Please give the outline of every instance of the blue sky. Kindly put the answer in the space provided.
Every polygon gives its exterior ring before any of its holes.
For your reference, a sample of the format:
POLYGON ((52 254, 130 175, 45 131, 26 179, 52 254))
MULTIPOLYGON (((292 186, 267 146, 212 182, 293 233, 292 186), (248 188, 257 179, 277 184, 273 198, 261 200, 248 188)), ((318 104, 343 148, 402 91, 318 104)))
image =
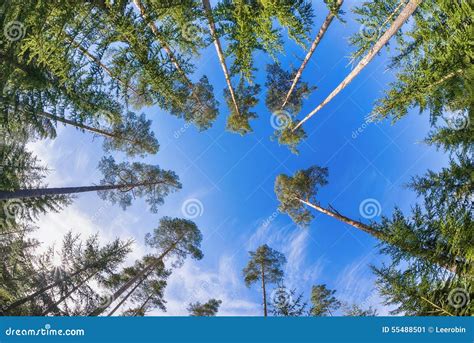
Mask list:
MULTIPOLYGON (((126 211, 101 201, 95 193, 80 195, 73 204, 59 214, 49 214, 40 219, 37 237, 47 245, 52 243, 69 229, 84 235, 99 232, 103 242, 118 236, 124 238, 133 237, 136 241, 136 248, 128 263, 150 251, 143 245, 144 235, 156 226, 160 217, 164 215, 182 217, 182 204, 194 198, 202 204, 201 215, 194 219, 203 232, 203 261, 187 261, 180 269, 174 270, 167 289, 168 315, 186 315, 187 303, 216 297, 223 300, 220 315, 262 315, 261 294, 258 286, 246 289, 240 272, 248 260, 248 252, 265 243, 285 254, 288 261, 285 271, 287 284, 308 295, 312 285, 323 283, 336 290, 340 300, 375 306, 381 315, 388 313, 374 287, 374 278, 369 268, 370 263, 378 265, 386 258, 378 255, 375 246, 377 242, 366 234, 326 216, 315 213, 315 219, 308 229, 297 228, 286 215, 276 212, 278 204, 273 189, 275 177, 281 173, 292 174, 298 170, 315 164, 329 168, 329 184, 322 189, 318 198, 323 206, 331 205, 347 216, 366 222, 358 208, 365 199, 374 199, 379 203, 382 215, 390 215, 396 205, 407 212, 416 200, 412 192, 403 187, 411 177, 431 169, 436 170, 447 163, 447 157, 421 142, 429 130, 427 114, 420 115, 415 111, 393 125, 388 121, 373 123, 365 122, 374 102, 393 77, 392 71, 386 71, 388 51, 384 50, 353 82, 329 104, 304 125, 309 137, 300 147, 298 156, 269 139, 274 131, 270 124, 271 113, 265 108, 265 64, 273 62, 262 53, 255 54, 258 70, 256 83, 261 84, 260 103, 256 108, 259 118, 251 122, 254 132, 244 137, 225 131, 225 122, 228 112, 222 95, 225 83, 214 49, 211 45, 196 63, 195 79, 206 73, 220 103, 220 116, 212 128, 202 133, 157 108, 143 109, 150 119, 161 146, 158 155, 146 157, 145 161, 177 172, 183 184, 183 189, 167 198, 157 214, 149 213, 144 202, 139 199, 126 211)), ((30 146, 51 170, 46 182, 51 186, 87 185, 99 182, 101 176, 95 167, 103 154, 101 139, 69 128, 60 127, 57 140, 36 142, 30 146)), ((320 103, 350 70, 348 55, 352 52, 346 38, 361 28, 349 11, 356 1, 346 1, 344 7, 346 24, 334 21, 303 74, 303 80, 319 87, 304 103, 300 119, 320 103)), ((291 64, 298 68, 305 51, 287 41, 284 54, 277 57, 286 69, 291 64)), ((327 13, 323 5, 317 1, 313 38, 327 13)))

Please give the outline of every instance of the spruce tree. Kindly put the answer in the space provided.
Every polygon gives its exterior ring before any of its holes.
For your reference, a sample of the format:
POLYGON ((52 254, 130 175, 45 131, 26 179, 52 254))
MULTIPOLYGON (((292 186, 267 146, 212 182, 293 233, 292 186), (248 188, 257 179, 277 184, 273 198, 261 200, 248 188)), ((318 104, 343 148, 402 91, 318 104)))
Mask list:
POLYGON ((335 311, 339 309, 342 303, 333 295, 337 292, 335 290, 331 290, 326 287, 323 283, 322 285, 313 285, 311 293, 311 302, 312 306, 310 312, 311 316, 326 316, 328 315, 333 316, 335 311))

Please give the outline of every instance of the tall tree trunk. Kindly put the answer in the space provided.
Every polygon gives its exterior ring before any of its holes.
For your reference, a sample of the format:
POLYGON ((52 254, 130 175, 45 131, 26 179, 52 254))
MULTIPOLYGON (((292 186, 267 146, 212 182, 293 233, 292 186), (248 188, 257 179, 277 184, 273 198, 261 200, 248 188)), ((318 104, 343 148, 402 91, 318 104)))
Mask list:
MULTIPOLYGON (((37 296, 47 291, 60 284, 66 280, 70 279, 78 275, 87 270, 94 268, 108 260, 105 258, 90 264, 89 264, 70 275, 66 275, 66 276, 54 282, 27 296, 12 303, 4 309, 1 313, 6 313, 15 308, 24 304, 33 299, 37 296)), ((122 250, 128 247, 129 244, 125 244, 127 245, 122 246, 112 253, 111 253, 106 257, 110 257, 122 250)))
POLYGON ((143 303, 138 310, 136 310, 133 316, 137 316, 137 314, 144 310, 146 306, 151 299, 153 295, 152 292, 143 303))
POLYGON ((41 315, 41 316, 45 316, 55 309, 65 300, 81 287, 83 285, 88 282, 91 278, 95 276, 98 272, 94 272, 96 273, 93 273, 85 279, 77 284, 75 287, 64 295, 56 302, 51 306, 46 309, 41 315))
POLYGON ((147 274, 143 276, 139 282, 134 286, 126 296, 121 299, 121 300, 112 310, 107 316, 112 316, 120 307, 134 292, 144 281, 151 273, 154 270, 150 270, 147 274))
POLYGON ((263 263, 261 268, 262 278, 262 283, 263 301, 264 313, 264 317, 267 317, 267 304, 266 293, 265 276, 264 268, 263 263))
MULTIPOLYGON (((292 93, 294 90, 298 82, 302 75, 303 71, 326 32, 331 23, 335 16, 334 12, 330 11, 325 20, 321 26, 319 31, 303 61, 294 78, 291 86, 286 96, 282 105, 281 106, 281 110, 283 110, 290 98, 292 93)), ((334 11, 338 11, 342 5, 344 0, 338 0, 337 5, 337 9, 334 11)))
MULTIPOLYGON (((157 261, 144 268, 135 276, 129 280, 117 290, 114 293, 112 297, 113 300, 117 299, 134 284, 141 278, 145 276, 157 266, 167 254, 173 250, 179 242, 183 239, 184 235, 183 234, 167 249, 157 258, 157 261)), ((107 307, 99 307, 92 311, 88 316, 98 316, 104 312, 107 307)))
POLYGON ((390 39, 401 27, 404 23, 413 13, 421 2, 423 0, 410 0, 408 3, 384 34, 379 39, 357 65, 335 89, 331 92, 327 98, 294 127, 293 131, 297 130, 301 125, 309 119, 327 104, 355 78, 376 55, 390 39))
POLYGON ((210 32, 213 39, 215 47, 221 67, 223 71, 229 92, 237 114, 240 116, 240 111, 237 102, 234 90, 232 85, 229 71, 226 64, 224 55, 221 44, 216 32, 217 31, 215 25, 213 17, 212 10, 209 0, 202 0, 203 6, 208 20, 210 32))
MULTIPOLYGON (((321 207, 304 200, 297 199, 302 203, 320 212, 337 219, 352 226, 365 232, 382 241, 389 242, 389 237, 381 232, 375 230, 370 226, 362 223, 358 221, 353 220, 341 214, 336 211, 331 211, 327 209, 321 207)), ((447 263, 446 261, 439 258, 433 258, 433 254, 431 250, 423 250, 421 247, 420 250, 415 252, 410 252, 415 256, 429 260, 434 263, 456 274, 458 273, 458 269, 455 263, 447 263)))
POLYGON ((139 141, 130 139, 126 137, 121 137, 107 131, 99 129, 89 126, 58 116, 45 112, 36 114, 39 116, 56 121, 60 122, 66 125, 74 126, 74 127, 88 131, 105 137, 115 139, 120 139, 129 142, 133 144, 139 144, 139 141))
POLYGON ((0 191, 0 200, 12 199, 16 199, 38 197, 49 195, 59 195, 80 193, 87 192, 108 190, 117 189, 132 189, 137 187, 144 186, 154 185, 167 182, 163 181, 155 181, 157 182, 152 182, 129 184, 106 185, 92 186, 69 187, 55 188, 22 189, 13 191, 0 191))
POLYGON ((148 22, 148 25, 155 36, 169 57, 171 61, 192 93, 193 96, 200 105, 201 109, 205 107, 196 93, 192 92, 194 85, 188 77, 185 72, 181 67, 177 58, 173 52, 171 48, 161 34, 158 29, 154 22, 150 19, 146 12, 145 8, 140 0, 133 0, 136 7, 145 21, 148 22))
POLYGON ((353 220, 341 214, 336 211, 331 211, 327 209, 321 207, 315 204, 299 199, 298 200, 302 203, 320 212, 337 219, 369 234, 378 239, 384 239, 383 235, 379 232, 375 230, 371 227, 358 221, 353 220))

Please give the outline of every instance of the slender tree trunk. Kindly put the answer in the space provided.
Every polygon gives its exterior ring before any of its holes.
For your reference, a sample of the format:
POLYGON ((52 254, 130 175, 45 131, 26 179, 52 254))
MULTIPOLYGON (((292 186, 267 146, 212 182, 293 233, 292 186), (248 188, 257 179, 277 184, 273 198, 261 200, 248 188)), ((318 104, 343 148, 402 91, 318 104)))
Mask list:
MULTIPOLYGON (((160 261, 170 252, 174 249, 179 242, 184 238, 184 234, 179 237, 179 239, 175 242, 157 258, 157 261, 144 268, 135 276, 129 280, 117 290, 113 293, 112 299, 117 299, 134 284, 141 278, 148 274, 153 268, 157 267, 160 261)), ((98 316, 105 311, 107 307, 98 307, 88 315, 91 316, 98 316)))
POLYGON ((194 85, 188 77, 185 72, 181 67, 177 58, 173 52, 171 48, 161 34, 158 29, 154 22, 150 19, 146 12, 145 8, 140 0, 133 0, 136 7, 139 11, 144 20, 148 22, 148 25, 155 36, 169 57, 171 61, 191 91, 193 96, 200 105, 201 109, 205 107, 196 93, 192 92, 194 85))
POLYGON ((202 0, 203 6, 208 20, 210 32, 213 39, 215 47, 221 67, 223 71, 229 92, 237 114, 240 116, 240 111, 237 102, 234 90, 232 85, 229 71, 226 64, 224 55, 221 44, 216 32, 217 31, 215 25, 213 17, 212 10, 209 0, 202 0))
POLYGON ((294 127, 293 132, 297 129, 327 104, 355 78, 376 55, 390 39, 401 27, 404 23, 413 13, 421 2, 423 0, 410 0, 408 3, 388 29, 361 60, 357 65, 335 89, 331 92, 327 98, 294 127))
POLYGON ((358 221, 353 220, 335 211, 331 211, 327 209, 321 207, 315 204, 299 199, 298 200, 302 203, 320 212, 337 219, 354 227, 368 233, 376 238, 380 239, 384 239, 382 234, 371 227, 358 221))
POLYGON ((66 125, 68 125, 94 133, 108 138, 125 140, 133 144, 139 144, 138 140, 133 140, 125 137, 121 137, 107 131, 99 129, 89 126, 58 116, 45 112, 36 114, 39 116, 60 122, 66 125))
MULTIPOLYGON (((33 299, 37 296, 49 290, 65 281, 74 277, 89 269, 97 267, 100 264, 108 260, 105 258, 90 264, 85 267, 78 270, 72 274, 64 277, 47 286, 46 286, 26 297, 15 301, 3 310, 2 309, 2 313, 6 313, 15 308, 24 304, 33 299)), ((126 245, 119 248, 114 252, 109 254, 108 257, 113 256, 113 253, 116 253, 126 248, 129 244, 126 245)))
POLYGON ((263 298, 264 316, 265 317, 267 317, 267 304, 266 293, 265 276, 264 268, 263 263, 261 268, 262 278, 262 284, 263 298))
MULTIPOLYGON (((281 104, 281 109, 283 110, 290 98, 298 82, 302 75, 303 71, 326 32, 331 23, 335 16, 331 10, 330 12, 321 26, 319 31, 303 61, 294 78, 291 86, 286 96, 282 105, 281 104)), ((338 6, 335 11, 339 10, 343 3, 343 0, 338 0, 337 5, 338 6)))
POLYGON ((63 296, 56 302, 51 306, 46 309, 41 315, 41 316, 45 316, 50 313, 50 312, 56 308, 65 300, 81 287, 83 285, 88 282, 91 278, 95 276, 98 272, 95 272, 89 276, 84 280, 83 281, 78 283, 73 289, 68 292, 63 296))
POLYGON ((131 189, 142 186, 147 186, 159 184, 167 182, 164 181, 158 181, 152 182, 130 184, 104 185, 94 186, 67 187, 57 188, 47 188, 27 189, 23 189, 12 191, 0 191, 0 200, 12 199, 16 199, 38 197, 49 195, 60 195, 81 193, 88 192, 109 190, 118 189, 131 189))
POLYGON ((151 273, 154 270, 150 270, 147 274, 143 276, 139 282, 134 286, 126 296, 121 299, 121 300, 112 310, 107 316, 112 316, 120 307, 134 292, 144 281, 151 273))
POLYGON ((146 306, 151 299, 153 295, 154 294, 150 294, 140 307, 137 311, 136 310, 133 316, 137 316, 137 314, 144 310, 146 306))
MULTIPOLYGON (((354 220, 342 215, 336 211, 331 211, 306 201, 299 199, 298 200, 302 203, 320 212, 337 219, 352 226, 365 232, 382 241, 389 242, 389 238, 384 234, 380 232, 375 230, 370 226, 354 220)), ((416 252, 412 252, 412 254, 421 258, 424 258, 456 274, 458 269, 456 263, 452 264, 447 264, 445 260, 439 259, 434 259, 432 251, 425 250, 427 249, 416 252)))

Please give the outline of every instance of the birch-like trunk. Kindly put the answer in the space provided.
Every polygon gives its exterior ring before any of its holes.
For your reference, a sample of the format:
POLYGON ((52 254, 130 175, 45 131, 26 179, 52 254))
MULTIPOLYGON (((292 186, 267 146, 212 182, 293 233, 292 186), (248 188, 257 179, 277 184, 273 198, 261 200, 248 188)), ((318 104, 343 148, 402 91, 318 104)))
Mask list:
POLYGON ((224 55, 220 41, 217 35, 216 31, 215 23, 213 18, 212 9, 209 0, 202 0, 203 5, 209 24, 209 29, 214 42, 215 47, 221 67, 223 71, 229 92, 236 111, 236 114, 240 116, 240 111, 237 102, 234 90, 232 85, 229 71, 226 64, 224 55))
MULTIPOLYGON (((296 74, 292 82, 292 84, 288 92, 282 105, 281 106, 281 110, 283 110, 290 98, 298 82, 302 75, 303 71, 326 32, 331 23, 335 17, 334 13, 330 11, 320 28, 320 29, 303 61, 296 74)), ((338 5, 336 12, 342 5, 344 0, 338 0, 337 7, 338 5)))
POLYGON ((327 98, 294 127, 293 131, 297 130, 298 128, 326 105, 356 77, 376 55, 389 40, 394 35, 395 35, 404 23, 413 13, 421 2, 423 0, 410 0, 408 3, 384 34, 379 39, 363 58, 360 61, 357 65, 335 89, 329 94, 327 98))

